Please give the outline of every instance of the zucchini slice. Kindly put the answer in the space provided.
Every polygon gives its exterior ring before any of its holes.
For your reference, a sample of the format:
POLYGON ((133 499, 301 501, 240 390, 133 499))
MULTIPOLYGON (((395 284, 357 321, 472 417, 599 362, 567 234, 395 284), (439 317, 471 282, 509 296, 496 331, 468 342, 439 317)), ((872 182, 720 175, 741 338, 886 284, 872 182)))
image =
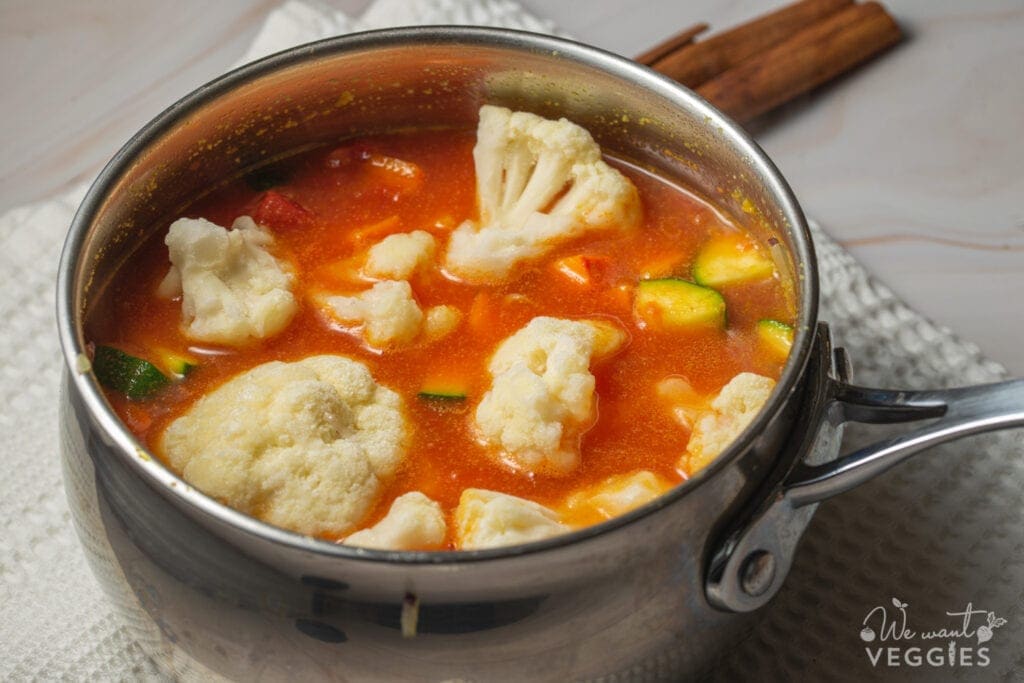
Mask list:
POLYGON ((144 399, 170 384, 170 379, 150 362, 133 356, 113 347, 97 345, 92 365, 94 372, 99 382, 110 389, 122 393, 132 400, 144 399))
POLYGON ((468 391, 466 387, 463 383, 457 381, 436 379, 429 379, 423 383, 421 389, 417 395, 421 399, 428 401, 459 402, 467 400, 468 395, 468 391))
POLYGON ((758 336, 764 346, 776 357, 783 360, 788 357, 794 339, 794 328, 786 323, 772 319, 763 319, 758 322, 756 327, 758 336))
POLYGON ((195 358, 164 349, 160 349, 156 352, 159 355, 162 366, 167 369, 170 373, 180 378, 186 376, 200 364, 195 358))
POLYGON ((634 301, 634 314, 645 323, 655 328, 674 330, 708 327, 724 328, 726 324, 726 304, 724 298, 715 290, 677 278, 665 278, 652 280, 643 280, 638 285, 634 301))
POLYGON ((715 287, 770 278, 774 272, 774 263, 768 254, 755 243, 747 240, 728 237, 717 237, 705 244, 696 257, 693 268, 694 279, 699 284, 710 287, 715 287))

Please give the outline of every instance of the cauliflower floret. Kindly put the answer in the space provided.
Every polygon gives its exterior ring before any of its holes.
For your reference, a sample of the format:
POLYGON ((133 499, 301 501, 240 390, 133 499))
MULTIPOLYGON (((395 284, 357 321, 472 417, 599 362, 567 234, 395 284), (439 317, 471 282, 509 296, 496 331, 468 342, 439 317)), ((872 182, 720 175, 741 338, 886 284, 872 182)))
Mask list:
POLYGON ((527 112, 516 112, 487 104, 480 109, 477 141, 474 151, 480 221, 465 221, 451 234, 445 264, 448 271, 469 282, 489 282, 504 279, 517 263, 541 256, 557 244, 592 230, 634 228, 640 221, 640 201, 635 187, 627 178, 601 160, 601 150, 587 130, 563 118, 555 122, 527 112))
POLYGON ((502 459, 513 468, 535 473, 564 474, 574 469, 579 462, 578 437, 590 424, 594 411, 594 376, 588 371, 592 357, 610 355, 626 341, 625 333, 609 322, 597 320, 566 320, 548 317, 537 317, 499 345, 487 367, 493 379, 491 388, 483 397, 474 414, 477 435, 483 443, 497 449, 502 459))
POLYGON ((650 471, 641 470, 630 473, 612 476, 597 484, 571 494, 564 505, 567 511, 574 516, 580 518, 581 524, 595 523, 623 514, 656 498, 673 486, 668 480, 650 471))
POLYGON ((383 484, 392 477, 405 454, 409 431, 399 395, 376 383, 365 365, 342 356, 318 356, 291 363, 269 362, 242 373, 197 401, 187 413, 170 424, 157 445, 168 461, 193 486, 239 510, 300 533, 342 535, 356 529, 374 505, 383 484))
POLYGON ((751 422, 769 398, 776 384, 773 379, 752 373, 744 372, 733 377, 710 404, 710 411, 700 416, 694 425, 684 458, 688 471, 693 474, 702 469, 729 446, 751 422))
POLYGON ((424 315, 413 297, 411 286, 405 281, 383 281, 375 284, 372 288, 354 296, 327 296, 322 299, 330 314, 343 323, 363 325, 362 336, 371 345, 377 347, 396 346, 411 343, 419 333, 424 315))
POLYGON ((274 243, 272 235, 247 216, 237 218, 230 231, 204 219, 181 218, 171 225, 165 240, 169 249, 171 268, 158 290, 159 294, 168 298, 181 294, 183 323, 186 335, 194 340, 235 346, 274 335, 285 328, 297 311, 297 304, 291 290, 294 278, 288 265, 272 256, 268 250, 274 243))
POLYGON ((423 334, 428 341, 435 341, 453 332, 458 326, 462 318, 462 313, 457 307, 449 305, 440 305, 429 308, 426 312, 423 324, 423 334))
POLYGON ((377 279, 406 280, 416 271, 425 267, 433 260, 436 246, 434 237, 425 231, 415 231, 410 233, 394 234, 383 239, 369 249, 363 272, 366 276, 377 279))
POLYGON ((395 499, 385 517, 374 526, 357 532, 347 537, 343 542, 348 545, 391 550, 425 550, 438 548, 443 544, 446 533, 446 522, 440 506, 422 493, 417 491, 404 494, 395 499))
POLYGON ((520 544, 547 538, 570 531, 569 527, 560 522, 557 513, 533 501, 493 491, 469 488, 464 490, 454 514, 454 519, 457 548, 465 550, 489 548, 520 544))

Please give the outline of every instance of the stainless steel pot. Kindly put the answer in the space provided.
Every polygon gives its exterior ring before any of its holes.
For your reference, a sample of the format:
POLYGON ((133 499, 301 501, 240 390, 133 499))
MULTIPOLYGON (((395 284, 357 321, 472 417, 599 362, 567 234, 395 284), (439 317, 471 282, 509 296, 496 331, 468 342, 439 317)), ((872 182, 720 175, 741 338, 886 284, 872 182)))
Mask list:
POLYGON ((828 329, 817 321, 817 272, 803 213, 775 167, 742 131, 690 91, 632 62, 590 47, 548 37, 500 30, 444 27, 399 29, 348 36, 296 48, 232 72, 179 101, 138 133, 104 169, 77 213, 64 249, 58 284, 59 331, 67 364, 62 395, 63 453, 66 487, 77 528, 95 573, 145 649, 166 672, 189 678, 327 680, 670 680, 705 667, 752 623, 749 614, 768 601, 783 582, 798 541, 818 502, 858 484, 932 444, 977 432, 1024 424, 1024 381, 938 392, 892 392, 850 386, 845 355, 830 348, 828 329), (406 126, 472 126, 483 102, 573 119, 590 130, 609 153, 692 185, 778 243, 776 260, 798 283, 799 321, 793 352, 767 408, 733 446, 702 473, 642 509, 603 524, 550 540, 512 548, 455 553, 381 552, 335 545, 275 528, 231 510, 192 488, 148 454, 116 419, 86 363, 83 320, 101 298, 111 275, 151 233, 220 181, 297 149, 406 126), (898 422, 936 417, 931 424, 837 460, 844 421, 898 422))

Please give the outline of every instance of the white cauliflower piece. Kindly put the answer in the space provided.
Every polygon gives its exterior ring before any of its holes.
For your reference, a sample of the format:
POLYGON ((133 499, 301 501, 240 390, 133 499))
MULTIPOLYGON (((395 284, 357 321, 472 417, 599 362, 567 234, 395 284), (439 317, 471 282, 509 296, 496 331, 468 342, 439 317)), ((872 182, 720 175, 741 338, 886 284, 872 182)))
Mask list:
POLYGON ((407 280, 413 273, 429 265, 433 260, 436 247, 435 237, 424 231, 415 231, 410 233, 403 233, 390 235, 371 247, 368 252, 363 272, 368 277, 385 280, 407 280))
POLYGON ((733 377, 711 402, 709 411, 700 416, 696 421, 688 443, 686 456, 689 472, 693 474, 702 469, 727 448, 751 422, 767 401, 776 384, 773 379, 745 371, 733 377))
POLYGON ((630 230, 640 222, 640 196, 630 180, 601 160, 601 150, 587 130, 563 118, 555 122, 527 112, 516 112, 487 104, 480 109, 474 157, 477 180, 477 196, 480 220, 463 222, 451 235, 444 264, 448 271, 471 283, 503 280, 517 263, 541 256, 558 244, 589 231, 609 229, 630 230))
POLYGON ((186 336, 194 340, 236 346, 258 339, 270 337, 285 328, 297 311, 297 303, 291 291, 294 279, 290 266, 268 253, 275 241, 270 233, 247 216, 241 216, 228 230, 204 219, 181 218, 172 224, 165 239, 172 266, 158 290, 159 294, 168 298, 181 294, 183 323, 186 336))
POLYGON ((514 468, 533 473, 564 474, 574 469, 579 462, 578 437, 593 420, 595 380, 589 369, 592 357, 610 355, 626 341, 626 334, 609 322, 598 320, 566 320, 548 317, 537 317, 500 344, 489 362, 488 369, 493 379, 491 388, 483 397, 474 414, 477 436, 485 445, 495 448, 504 462, 514 468))
POLYGON ((426 310, 422 331, 427 341, 435 341, 453 332, 458 326, 462 318, 462 313, 457 307, 449 305, 438 305, 426 310))
POLYGON ((672 487, 672 482, 646 469, 629 473, 612 476, 597 484, 575 492, 568 497, 565 504, 566 509, 578 516, 596 518, 587 521, 597 521, 618 516, 653 500, 672 487))
POLYGON ((330 314, 344 324, 363 324, 362 335, 369 344, 378 348, 408 344, 419 334, 424 315, 414 298, 411 287, 407 281, 388 281, 377 282, 372 288, 354 296, 328 296, 321 299, 330 314))
POLYGON ((658 382, 656 386, 657 395, 667 403, 676 421, 685 428, 692 431, 695 421, 708 408, 708 401, 706 397, 698 393, 684 377, 670 375, 658 382))
POLYGON ((185 415, 172 422, 160 438, 159 449, 191 485, 239 510, 273 524, 305 534, 344 535, 356 529, 375 504, 383 484, 392 477, 406 452, 409 430, 399 395, 376 383, 365 365, 342 356, 318 356, 291 363, 269 362, 241 374, 198 400, 185 415))
POLYGON ((454 521, 457 547, 462 550, 481 549, 520 544, 540 540, 571 531, 570 527, 561 523, 557 514, 552 510, 532 501, 493 491, 469 488, 464 490, 454 514, 454 521))
POLYGON ((404 494, 395 499, 385 517, 374 526, 357 532, 344 539, 344 544, 371 548, 397 550, 426 550, 439 548, 444 542, 446 533, 446 522, 440 505, 419 491, 404 494))

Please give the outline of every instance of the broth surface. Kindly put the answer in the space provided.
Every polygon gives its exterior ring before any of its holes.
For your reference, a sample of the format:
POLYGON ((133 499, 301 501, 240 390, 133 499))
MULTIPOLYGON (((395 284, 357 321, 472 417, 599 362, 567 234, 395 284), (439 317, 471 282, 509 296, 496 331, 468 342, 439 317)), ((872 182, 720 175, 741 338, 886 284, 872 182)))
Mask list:
POLYGON ((303 225, 267 224, 276 239, 275 253, 294 264, 299 311, 283 333, 239 350, 195 344, 181 332, 181 299, 163 300, 154 293, 169 267, 163 229, 112 282, 103 311, 88 321, 87 336, 94 343, 115 346, 139 357, 151 357, 154 349, 165 349, 199 358, 199 366, 185 378, 150 399, 135 402, 108 389, 107 397, 130 429, 157 455, 159 434, 201 396, 242 372, 270 360, 291 361, 318 354, 343 354, 366 364, 377 381, 402 395, 413 427, 412 443, 397 477, 389 484, 364 526, 381 519, 397 495, 417 489, 439 503, 449 517, 466 487, 497 490, 555 507, 574 491, 617 474, 646 469, 677 483, 692 475, 679 464, 690 434, 658 397, 656 385, 668 376, 682 377, 700 393, 712 395, 739 372, 754 372, 777 380, 784 360, 767 352, 755 333, 758 320, 773 319, 793 325, 796 311, 788 285, 776 277, 721 287, 728 311, 727 328, 682 332, 658 331, 638 324, 633 312, 633 287, 654 264, 673 263, 672 274, 688 279, 694 256, 711 236, 741 232, 736 223, 698 195, 623 163, 609 160, 638 187, 645 215, 640 229, 629 234, 595 233, 565 244, 498 286, 474 286, 448 278, 437 268, 409 279, 421 307, 450 304, 464 312, 460 327, 439 342, 381 352, 367 347, 361 338, 338 327, 309 298, 315 291, 352 292, 370 285, 354 286, 348 264, 387 234, 424 229, 434 235, 442 252, 447 234, 464 220, 477 217, 473 160, 474 130, 402 133, 365 139, 298 155, 246 179, 235 180, 197 202, 186 214, 228 227, 238 215, 253 215, 266 190, 252 186, 278 179, 273 189, 303 207, 311 216, 303 225), (512 472, 490 455, 472 436, 471 413, 491 382, 486 367, 495 346, 537 316, 613 319, 630 336, 626 347, 611 358, 594 363, 598 418, 581 439, 581 465, 571 477, 533 476, 512 472), (416 395, 430 378, 458 378, 470 389, 463 402, 426 401, 416 395), (597 264, 591 284, 583 285, 564 276, 552 265, 560 258, 580 254, 597 264), (412 174, 378 161, 385 157, 413 164, 419 171, 412 174))

